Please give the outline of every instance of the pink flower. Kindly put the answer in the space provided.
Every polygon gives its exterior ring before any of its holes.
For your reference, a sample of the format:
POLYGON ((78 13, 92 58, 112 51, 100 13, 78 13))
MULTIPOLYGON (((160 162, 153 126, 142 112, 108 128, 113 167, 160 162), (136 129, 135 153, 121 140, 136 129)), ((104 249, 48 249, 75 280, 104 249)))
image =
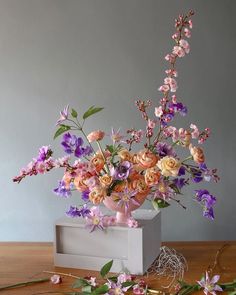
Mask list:
POLYGON ((196 125, 192 124, 191 123, 190 128, 194 130, 193 131, 192 130, 191 135, 193 139, 197 139, 199 137, 200 133, 196 125))
POLYGON ((156 122, 154 120, 148 119, 148 128, 154 129, 156 124, 156 122))
POLYGON ((162 92, 166 92, 169 91, 170 87, 167 85, 163 85, 159 87, 158 90, 162 92))
POLYGON ((178 33, 175 33, 172 35, 172 39, 176 40, 178 37, 178 33))
POLYGON ((223 289, 216 283, 219 281, 220 277, 219 275, 215 275, 211 280, 209 277, 208 272, 207 271, 205 277, 204 277, 199 281, 197 281, 198 284, 203 288, 204 288, 203 292, 207 295, 209 293, 213 295, 216 295, 216 291, 221 291, 222 293, 223 289))
POLYGON ((61 277, 59 277, 61 276, 56 274, 54 275, 50 278, 52 284, 60 284, 62 281, 61 277))
POLYGON ((182 39, 179 41, 180 46, 184 49, 185 53, 187 53, 187 55, 190 51, 190 46, 188 42, 186 40, 182 39))
POLYGON ((185 50, 180 46, 174 46, 172 53, 178 56, 179 57, 184 57, 185 55, 185 50))
POLYGON ((157 107, 155 109, 155 113, 156 117, 160 117, 159 118, 163 115, 163 111, 162 106, 157 107))
POLYGON ((175 62, 175 58, 176 58, 174 54, 168 54, 165 56, 165 60, 169 61, 170 63, 174 63, 175 62))
POLYGON ((188 38, 192 37, 191 36, 191 32, 188 28, 184 28, 184 35, 188 38))
POLYGON ((133 228, 137 228, 138 227, 138 223, 137 220, 136 220, 132 218, 129 219, 127 225, 128 223, 128 227, 133 228))
POLYGON ((188 22, 190 30, 191 29, 193 28, 193 24, 191 18, 188 22))
POLYGON ((172 95, 172 102, 176 104, 177 102, 177 97, 174 93, 174 95, 172 95))
POLYGON ((116 217, 114 216, 104 216, 103 220, 104 224, 104 226, 112 226, 116 224, 116 217))
POLYGON ((97 131, 94 131, 87 135, 87 138, 90 143, 95 141, 99 141, 103 139, 105 135, 105 133, 104 132, 100 130, 95 130, 97 131))
POLYGON ((172 92, 176 92, 177 88, 178 88, 177 83, 177 82, 174 78, 168 77, 164 79, 164 83, 167 85, 169 85, 171 93, 172 92))
POLYGON ((42 174, 46 173, 47 169, 47 165, 43 162, 39 162, 37 163, 35 168, 38 173, 42 174))

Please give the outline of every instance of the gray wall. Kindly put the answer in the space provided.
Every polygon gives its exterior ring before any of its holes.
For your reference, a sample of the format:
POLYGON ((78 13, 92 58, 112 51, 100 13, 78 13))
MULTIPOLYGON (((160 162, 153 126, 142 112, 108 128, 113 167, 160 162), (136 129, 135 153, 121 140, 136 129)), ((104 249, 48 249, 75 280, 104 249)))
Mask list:
POLYGON ((195 122, 202 128, 209 126, 214 131, 205 148, 209 166, 219 168, 221 179, 219 184, 205 186, 218 196, 218 203, 216 207, 216 220, 211 222, 201 217, 201 210, 196 203, 192 201, 192 188, 187 190, 184 198, 188 207, 187 212, 174 205, 163 213, 163 240, 207 240, 236 239, 235 188, 235 152, 236 148, 235 133, 235 73, 236 1, 199 0, 195 1, 137 0, 0 0, 0 122, 1 126, 0 163, 0 240, 45 241, 52 240, 52 225, 54 220, 63 215, 66 208, 77 201, 78 195, 69 200, 59 199, 51 192, 61 175, 62 171, 57 171, 46 176, 32 177, 19 185, 11 183, 11 178, 34 156, 41 145, 51 144, 56 150, 56 156, 62 155, 57 142, 53 142, 54 124, 61 109, 68 103, 82 112, 92 104, 105 106, 104 112, 90 120, 87 126, 87 131, 99 127, 109 132, 109 126, 128 128, 135 125, 142 127, 142 123, 133 103, 137 97, 148 98, 158 101, 160 97, 157 89, 164 77, 164 70, 167 65, 163 58, 173 45, 171 38, 175 16, 191 8, 195 9, 193 36, 191 40, 191 54, 179 62, 179 95, 189 107, 189 116, 178 122, 186 126, 191 122, 195 122))

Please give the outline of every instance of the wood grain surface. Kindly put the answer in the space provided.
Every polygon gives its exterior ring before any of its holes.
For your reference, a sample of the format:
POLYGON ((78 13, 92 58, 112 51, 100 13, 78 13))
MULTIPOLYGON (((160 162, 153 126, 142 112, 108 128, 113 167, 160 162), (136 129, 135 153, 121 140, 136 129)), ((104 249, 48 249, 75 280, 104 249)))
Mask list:
MULTIPOLYGON (((54 267, 53 262, 53 248, 52 243, 6 243, 2 242, 0 245, 0 286, 11 284, 38 278, 46 278, 51 276, 42 271, 56 271, 73 274, 82 277, 89 275, 98 275, 96 271, 91 271, 54 267)), ((189 282, 194 282, 200 278, 209 265, 213 264, 216 253, 224 244, 228 245, 221 254, 220 261, 221 265, 225 268, 223 271, 215 268, 215 273, 220 273, 222 282, 230 281, 236 278, 236 241, 220 241, 212 242, 167 242, 162 244, 175 249, 184 255, 188 263, 189 267, 185 274, 184 279, 189 282)), ((49 282, 40 283, 30 286, 0 291, 0 294, 18 295, 48 294, 44 292, 56 292, 50 294, 59 294, 64 291, 74 291, 71 287, 74 280, 65 276, 61 285, 53 285, 49 282)), ((164 283, 163 279, 159 279, 150 275, 147 279, 150 285, 154 289, 159 289, 164 283)))

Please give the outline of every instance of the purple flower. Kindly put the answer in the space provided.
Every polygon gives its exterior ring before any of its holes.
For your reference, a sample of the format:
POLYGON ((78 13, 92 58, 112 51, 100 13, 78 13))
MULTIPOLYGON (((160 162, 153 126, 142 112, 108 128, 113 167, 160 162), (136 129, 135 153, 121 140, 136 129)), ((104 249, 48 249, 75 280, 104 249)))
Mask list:
POLYGON ((199 168, 202 172, 204 180, 208 182, 213 179, 216 183, 219 179, 219 176, 215 173, 217 173, 217 169, 208 169, 205 163, 199 165, 199 168))
POLYGON ((63 121, 67 120, 68 116, 68 112, 69 106, 68 104, 63 110, 63 111, 60 112, 60 117, 57 121, 56 125, 60 125, 63 121))
POLYGON ((177 178, 173 180, 173 182, 180 191, 186 184, 187 184, 184 178, 177 178))
POLYGON ((97 229, 104 230, 104 216, 99 209, 99 207, 94 206, 90 208, 90 215, 89 213, 86 217, 86 223, 85 227, 90 229, 90 232, 92 232, 97 229))
POLYGON ((169 107, 170 111, 173 111, 175 113, 179 112, 180 115, 185 116, 187 113, 187 107, 185 106, 180 102, 175 103, 171 102, 168 107, 169 107))
POLYGON ((89 195, 90 191, 88 190, 86 190, 82 192, 82 197, 81 197, 83 201, 88 201, 89 199, 89 195))
POLYGON ((192 176, 192 181, 196 183, 198 183, 202 181, 203 179, 202 175, 202 171, 198 169, 194 168, 192 168, 190 169, 192 176))
POLYGON ((42 162, 48 159, 52 154, 53 153, 49 146, 43 146, 39 149, 39 153, 37 159, 38 162, 42 162))
POLYGON ((132 167, 131 163, 127 161, 124 161, 115 168, 113 166, 111 170, 111 175, 114 179, 119 180, 123 180, 127 179, 130 173, 130 171, 132 167))
POLYGON ((199 189, 201 190, 195 190, 196 194, 196 199, 203 207, 203 216, 213 220, 214 218, 213 206, 216 204, 216 197, 210 194, 208 190, 199 189))
POLYGON ((157 143, 156 147, 156 151, 157 151, 160 157, 171 156, 176 157, 176 154, 174 150, 171 145, 168 144, 163 142, 158 142, 160 143, 157 143))
POLYGON ((63 181, 59 181, 59 183, 58 187, 53 190, 55 194, 58 194, 56 195, 61 196, 67 198, 71 196, 71 192, 70 188, 67 188, 64 181, 62 180, 63 181))
POLYGON ((216 284, 219 280, 220 276, 218 275, 213 276, 212 280, 211 278, 210 280, 209 275, 207 271, 205 276, 199 281, 197 281, 198 284, 203 288, 204 288, 203 292, 207 295, 209 293, 213 294, 211 295, 216 295, 216 291, 223 291, 223 290, 220 286, 216 284))
POLYGON ((63 140, 61 143, 62 147, 63 145, 64 151, 68 154, 73 154, 73 152, 76 157, 86 156, 91 154, 92 150, 90 146, 83 147, 83 139, 80 137, 77 138, 75 135, 71 135, 69 132, 63 135, 63 140))
POLYGON ((141 205, 135 199, 135 195, 138 193, 135 191, 131 191, 127 188, 126 187, 124 191, 117 194, 118 198, 116 201, 118 202, 117 205, 123 208, 124 206, 125 212, 127 212, 131 204, 133 204, 139 206, 141 205))
POLYGON ((75 207, 77 206, 70 206, 70 209, 66 212, 67 216, 74 218, 77 217, 83 217, 83 218, 87 217, 90 213, 90 211, 86 204, 85 204, 80 208, 75 207))
POLYGON ((181 166, 178 173, 178 176, 182 176, 185 175, 185 167, 183 166, 181 166))

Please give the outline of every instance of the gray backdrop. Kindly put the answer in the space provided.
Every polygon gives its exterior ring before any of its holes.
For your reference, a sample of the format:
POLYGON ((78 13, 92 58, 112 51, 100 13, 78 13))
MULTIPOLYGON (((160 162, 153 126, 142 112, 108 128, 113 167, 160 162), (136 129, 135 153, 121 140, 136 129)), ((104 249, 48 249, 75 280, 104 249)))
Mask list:
POLYGON ((62 171, 53 172, 49 175, 30 178, 18 185, 11 182, 11 178, 34 156, 41 145, 51 144, 56 150, 56 156, 62 155, 58 141, 54 142, 52 136, 55 130, 54 125, 60 110, 68 103, 78 109, 81 113, 88 107, 94 104, 105 107, 104 112, 89 121, 85 130, 90 131, 99 126, 109 132, 110 126, 128 128, 132 126, 143 126, 133 102, 138 98, 150 98, 158 103, 160 96, 157 90, 164 77, 164 71, 167 66, 163 56, 171 50, 173 43, 171 38, 175 16, 192 8, 195 10, 193 36, 191 40, 191 53, 178 64, 179 78, 179 87, 178 94, 189 107, 189 115, 178 122, 186 126, 191 122, 195 122, 202 128, 207 126, 213 129, 212 135, 205 148, 209 166, 219 168, 221 179, 219 184, 206 185, 218 198, 216 209, 216 219, 213 223, 201 217, 201 209, 192 199, 194 186, 187 190, 184 199, 189 210, 185 211, 175 205, 163 211, 163 240, 207 240, 236 239, 235 190, 235 153, 236 149, 235 132, 235 65, 236 1, 199 0, 195 1, 135 0, 0 0, 0 106, 1 139, 0 150, 1 160, 0 195, 1 199, 0 212, 0 241, 52 241, 52 225, 54 220, 63 215, 70 203, 75 204, 78 196, 66 201, 54 195, 52 191, 61 175, 62 171))

